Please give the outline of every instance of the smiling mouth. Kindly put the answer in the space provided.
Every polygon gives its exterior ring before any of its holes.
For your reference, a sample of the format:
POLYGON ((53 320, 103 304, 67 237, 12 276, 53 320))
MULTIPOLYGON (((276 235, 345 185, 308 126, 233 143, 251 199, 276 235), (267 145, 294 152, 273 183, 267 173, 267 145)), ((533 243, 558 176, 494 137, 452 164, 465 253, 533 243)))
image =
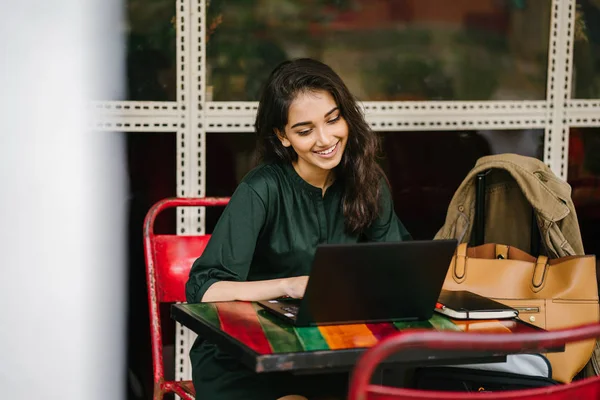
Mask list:
POLYGON ((339 143, 339 140, 336 144, 329 148, 325 150, 318 152, 313 152, 316 153, 316 154, 325 156, 329 155, 335 151, 339 143))

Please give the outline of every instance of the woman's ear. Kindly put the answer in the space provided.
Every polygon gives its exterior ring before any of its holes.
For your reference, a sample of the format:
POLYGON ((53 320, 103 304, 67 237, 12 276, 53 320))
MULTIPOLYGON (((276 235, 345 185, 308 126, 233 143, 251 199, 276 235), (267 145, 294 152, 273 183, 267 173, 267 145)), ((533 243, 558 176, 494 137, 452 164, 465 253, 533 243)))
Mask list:
POLYGON ((275 128, 274 131, 276 135, 281 142, 284 147, 290 147, 291 145, 290 141, 287 138, 284 133, 275 128))

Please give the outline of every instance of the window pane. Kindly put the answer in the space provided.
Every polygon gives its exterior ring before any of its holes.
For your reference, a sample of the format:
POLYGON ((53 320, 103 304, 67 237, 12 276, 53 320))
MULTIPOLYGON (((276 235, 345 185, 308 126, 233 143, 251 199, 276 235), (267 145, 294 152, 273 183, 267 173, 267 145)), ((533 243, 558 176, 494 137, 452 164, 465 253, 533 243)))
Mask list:
POLYGON ((363 100, 491 100, 545 99, 550 13, 550 2, 546 0, 517 1, 513 0, 315 0, 311 1, 301 0, 211 0, 208 10, 208 98, 217 101, 257 99, 260 86, 277 63, 288 58, 313 57, 331 65, 342 77, 356 96, 363 100))
MULTIPOLYGON (((568 181, 572 188, 572 197, 576 210, 584 247, 586 254, 600 254, 600 198, 600 128, 571 128, 569 140, 569 158, 568 181)), ((600 258, 597 258, 597 269, 600 273, 600 258)))
POLYGON ((462 181, 480 157, 493 154, 514 153, 543 159, 543 130, 510 130, 504 131, 494 130, 490 131, 412 132, 388 133, 383 135, 386 160, 384 167, 391 184, 397 214, 415 239, 431 239, 444 224, 446 213, 452 197, 462 181))
POLYGON ((574 58, 573 79, 574 97, 581 98, 587 99, 600 97, 600 2, 596 0, 577 0, 577 7, 574 38, 574 58))
MULTIPOLYGON (((514 153, 543 159, 543 130, 492 130, 487 131, 399 132, 387 132, 381 134, 384 153, 382 165, 390 181, 397 213, 415 239, 431 239, 443 224, 449 203, 454 193, 466 175, 474 166, 477 159, 485 155, 505 153, 514 153)), ((254 165, 254 135, 250 133, 245 134, 209 133, 207 137, 207 183, 206 191, 209 196, 230 196, 244 176, 254 165)), ((207 232, 211 232, 221 211, 217 211, 209 215, 207 210, 207 232)))
MULTIPOLYGON (((176 193, 176 133, 154 132, 150 133, 128 132, 125 136, 127 153, 129 185, 129 195, 126 200, 128 207, 127 256, 128 270, 124 271, 128 278, 126 315, 128 316, 127 337, 127 367, 131 374, 139 379, 144 390, 151 390, 153 382, 151 373, 146 372, 151 364, 150 325, 148 314, 148 300, 143 243, 143 225, 146 214, 154 203, 167 197, 173 197, 176 193)), ((156 219, 156 234, 172 234, 176 232, 176 215, 174 210, 166 210, 156 219)), ((174 345, 174 325, 167 310, 161 310, 163 332, 163 342, 165 346, 174 345)), ((174 371, 174 357, 165 357, 165 371, 174 371)))
MULTIPOLYGON (((251 133, 207 133, 206 138, 206 195, 212 197, 220 196, 227 197, 231 196, 242 179, 255 165, 255 135, 251 133)), ((205 224, 206 232, 211 233, 223 209, 219 207, 207 207, 205 224)))
POLYGON ((175 2, 171 0, 127 0, 125 17, 126 21, 116 22, 113 26, 122 26, 127 47, 126 54, 126 72, 127 78, 125 99, 109 98, 97 98, 96 100, 168 101, 174 101, 176 97, 176 33, 175 2))

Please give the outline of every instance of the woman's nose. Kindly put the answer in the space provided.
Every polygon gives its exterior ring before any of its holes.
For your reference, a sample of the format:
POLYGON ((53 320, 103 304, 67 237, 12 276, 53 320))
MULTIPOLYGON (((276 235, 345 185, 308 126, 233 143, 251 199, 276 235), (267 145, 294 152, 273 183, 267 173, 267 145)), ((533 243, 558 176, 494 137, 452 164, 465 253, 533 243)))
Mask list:
POLYGON ((317 128, 317 145, 322 146, 327 146, 332 140, 331 141, 332 136, 329 132, 326 126, 322 126, 317 128))

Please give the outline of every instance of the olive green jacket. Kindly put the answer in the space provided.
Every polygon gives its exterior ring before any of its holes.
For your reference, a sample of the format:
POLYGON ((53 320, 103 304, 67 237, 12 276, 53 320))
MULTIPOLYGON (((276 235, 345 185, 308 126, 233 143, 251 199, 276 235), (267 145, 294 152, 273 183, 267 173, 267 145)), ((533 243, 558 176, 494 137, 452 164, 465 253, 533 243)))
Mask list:
POLYGON ((532 220, 532 207, 540 232, 542 245, 539 251, 552 258, 574 255, 583 255, 584 251, 578 222, 573 202, 571 198, 571 188, 569 184, 555 176, 549 167, 538 159, 512 154, 502 154, 480 158, 456 191, 449 206, 444 226, 436 234, 435 239, 455 238, 462 242, 469 242, 472 232, 475 215, 476 185, 476 174, 492 169, 486 176, 485 217, 485 242, 508 244, 526 251, 530 250, 532 220))

